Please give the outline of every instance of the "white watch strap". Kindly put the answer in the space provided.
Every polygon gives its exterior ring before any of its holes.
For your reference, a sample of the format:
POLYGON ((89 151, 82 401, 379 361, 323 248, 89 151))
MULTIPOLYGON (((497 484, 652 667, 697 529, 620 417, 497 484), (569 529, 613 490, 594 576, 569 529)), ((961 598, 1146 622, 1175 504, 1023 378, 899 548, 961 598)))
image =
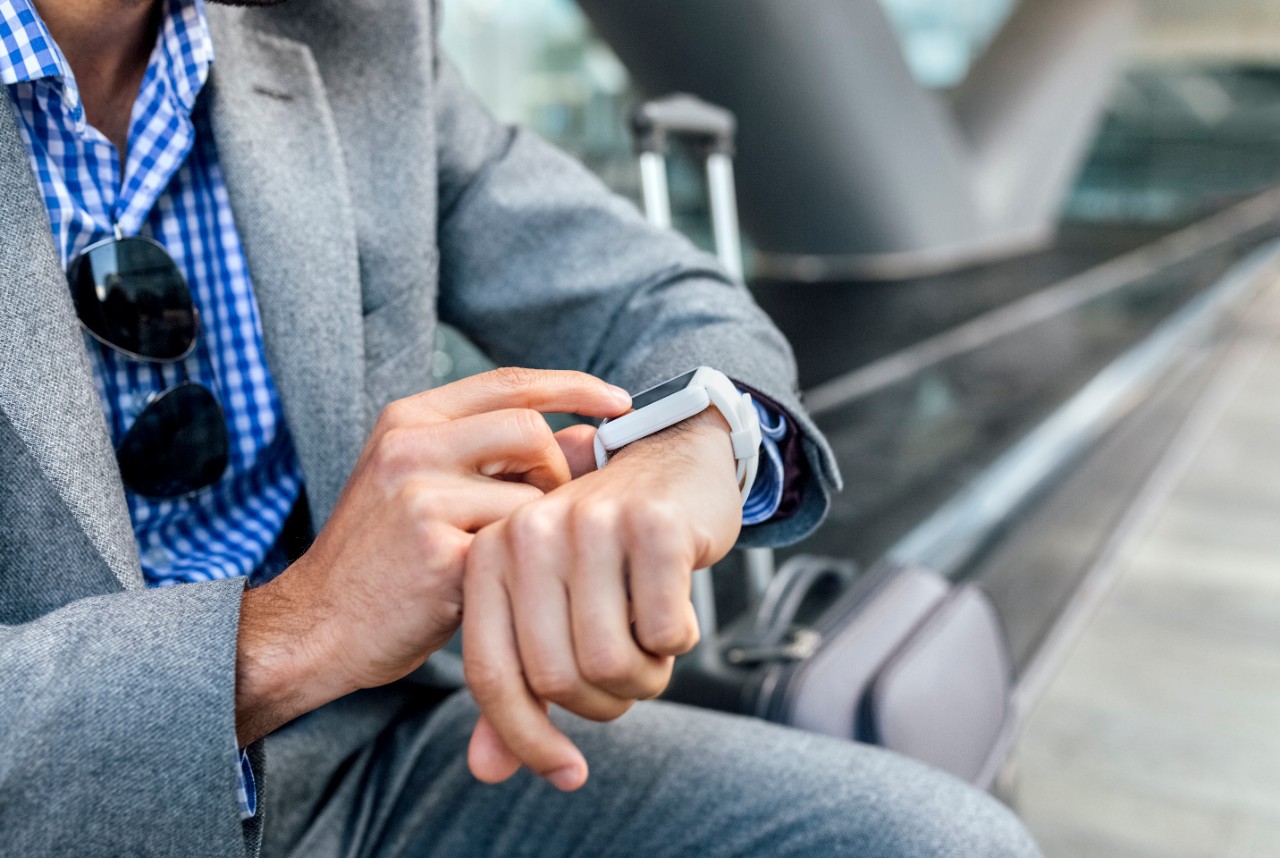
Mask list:
MULTIPOLYGON (((740 392, 723 373, 703 367, 698 379, 714 407, 723 415, 730 428, 730 440, 736 463, 736 474, 744 506, 748 500, 758 469, 762 435, 757 412, 749 394, 740 392)), ((608 461, 610 453, 598 433, 593 444, 597 468, 603 468, 608 461)))
POLYGON ((737 475, 741 491, 743 506, 747 502, 756 477, 762 436, 758 416, 749 394, 740 392, 724 374, 716 371, 703 383, 712 403, 722 414, 731 427, 730 437, 733 451, 738 464, 737 475))
POLYGON ((607 464, 609 457, 609 452, 605 447, 598 433, 595 437, 593 446, 597 469, 602 469, 607 464))

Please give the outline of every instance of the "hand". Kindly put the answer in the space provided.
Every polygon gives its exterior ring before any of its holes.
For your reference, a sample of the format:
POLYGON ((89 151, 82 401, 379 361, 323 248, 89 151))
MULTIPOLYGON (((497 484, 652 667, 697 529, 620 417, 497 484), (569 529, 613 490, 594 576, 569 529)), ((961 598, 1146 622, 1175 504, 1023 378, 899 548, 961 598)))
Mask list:
POLYGON ((623 414, 631 402, 626 392, 585 374, 506 369, 487 373, 395 402, 382 413, 329 520, 309 551, 274 581, 243 596, 237 666, 237 730, 244 745, 299 714, 359 688, 379 686, 408 674, 448 640, 460 623, 464 559, 476 532, 571 479, 570 465, 557 440, 577 450, 590 427, 575 427, 558 440, 539 412, 569 412, 601 417, 623 414))
POLYGON ((579 788, 587 779, 587 764, 580 751, 550 722, 546 705, 552 702, 587 718, 604 721, 620 717, 636 700, 658 696, 670 679, 674 656, 691 650, 700 635, 690 598, 692 570, 713 564, 732 548, 741 526, 741 501, 727 423, 714 409, 621 450, 604 469, 586 475, 523 506, 478 533, 466 562, 463 634, 466 680, 482 712, 471 741, 468 764, 479 780, 499 783, 524 765, 565 791, 579 788))

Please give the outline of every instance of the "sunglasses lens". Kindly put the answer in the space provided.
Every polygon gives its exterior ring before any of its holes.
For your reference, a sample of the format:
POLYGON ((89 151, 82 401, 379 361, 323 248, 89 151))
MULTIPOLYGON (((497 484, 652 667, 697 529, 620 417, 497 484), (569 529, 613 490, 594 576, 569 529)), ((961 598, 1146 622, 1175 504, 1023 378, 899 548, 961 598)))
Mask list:
POLYGON ((149 360, 174 360, 187 354, 195 343, 196 319, 191 294, 181 273, 172 259, 160 245, 143 238, 125 238, 100 243, 76 258, 69 272, 73 300, 80 320, 99 339, 127 353, 149 360))
POLYGON ((165 498, 185 495, 212 484, 220 478, 228 463, 229 439, 223 412, 216 399, 206 388, 194 383, 184 383, 169 390, 148 405, 129 430, 116 454, 124 483, 131 490, 146 497, 165 498))

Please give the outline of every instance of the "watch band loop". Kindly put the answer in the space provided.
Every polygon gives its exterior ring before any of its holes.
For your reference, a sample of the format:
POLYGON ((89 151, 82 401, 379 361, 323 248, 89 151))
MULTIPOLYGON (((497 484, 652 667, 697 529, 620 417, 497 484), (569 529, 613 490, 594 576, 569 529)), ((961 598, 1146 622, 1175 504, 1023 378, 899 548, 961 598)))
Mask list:
POLYGON ((758 431, 754 432, 748 429, 731 432, 730 437, 736 459, 744 459, 750 456, 760 447, 760 435, 758 431))

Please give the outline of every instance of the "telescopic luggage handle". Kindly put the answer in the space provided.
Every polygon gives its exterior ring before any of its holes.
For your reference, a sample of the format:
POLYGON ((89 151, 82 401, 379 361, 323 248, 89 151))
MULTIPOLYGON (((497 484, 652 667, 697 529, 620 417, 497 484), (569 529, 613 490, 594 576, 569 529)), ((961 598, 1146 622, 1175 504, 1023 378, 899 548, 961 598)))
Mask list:
POLYGON ((632 129, 639 157, 644 207, 649 221, 660 228, 670 228, 672 224, 666 169, 666 158, 672 137, 689 137, 705 153, 708 189, 717 256, 730 275, 741 282, 744 277, 732 162, 737 125, 734 115, 729 111, 687 94, 675 94, 641 104, 632 114, 632 129))
POLYGON ((638 151, 642 153, 648 152, 666 156, 670 136, 689 136, 704 145, 708 153, 719 153, 732 157, 734 153, 734 141, 736 134, 736 119, 731 112, 688 94, 678 93, 644 103, 633 112, 632 125, 638 151))

